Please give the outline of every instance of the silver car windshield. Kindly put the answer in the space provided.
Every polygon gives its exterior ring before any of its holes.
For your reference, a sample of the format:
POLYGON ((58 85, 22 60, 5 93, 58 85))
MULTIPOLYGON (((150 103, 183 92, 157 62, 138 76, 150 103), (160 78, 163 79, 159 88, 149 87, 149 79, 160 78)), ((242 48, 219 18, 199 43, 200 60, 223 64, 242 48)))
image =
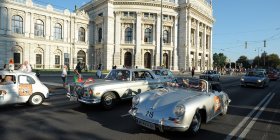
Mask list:
POLYGON ((206 91, 207 89, 207 85, 206 81, 198 79, 177 79, 176 82, 166 82, 165 85, 167 87, 178 88, 187 89, 185 90, 201 91, 206 91))
POLYGON ((246 73, 246 76, 257 77, 263 77, 264 76, 263 72, 256 71, 253 71, 246 73))
POLYGON ((112 70, 105 78, 105 80, 114 80, 129 81, 130 79, 130 71, 126 70, 112 70))

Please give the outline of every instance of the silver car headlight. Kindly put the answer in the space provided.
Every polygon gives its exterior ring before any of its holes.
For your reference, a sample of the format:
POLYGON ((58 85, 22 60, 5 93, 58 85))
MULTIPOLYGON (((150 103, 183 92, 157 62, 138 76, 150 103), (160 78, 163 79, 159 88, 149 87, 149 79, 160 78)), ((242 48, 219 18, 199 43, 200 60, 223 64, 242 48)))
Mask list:
POLYGON ((132 102, 132 107, 134 107, 139 104, 140 100, 140 97, 136 95, 136 96, 133 97, 132 102))
POLYGON ((259 83, 263 81, 261 80, 257 80, 258 83, 259 81, 259 83))
POLYGON ((239 79, 242 81, 244 81, 244 78, 239 79))
POLYGON ((185 106, 181 104, 179 104, 175 106, 174 110, 174 114, 178 117, 183 116, 185 112, 185 106))

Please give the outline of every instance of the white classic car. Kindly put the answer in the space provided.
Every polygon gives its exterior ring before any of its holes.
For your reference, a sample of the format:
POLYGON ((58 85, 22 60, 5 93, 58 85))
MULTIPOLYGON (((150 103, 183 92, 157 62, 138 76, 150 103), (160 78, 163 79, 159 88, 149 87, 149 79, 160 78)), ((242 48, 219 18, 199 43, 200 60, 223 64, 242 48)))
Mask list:
POLYGON ((173 73, 168 69, 153 69, 153 71, 155 74, 156 75, 160 78, 162 82, 171 82, 175 80, 175 77, 173 73))
POLYGON ((67 96, 72 100, 78 101, 82 104, 96 104, 101 103, 105 109, 111 109, 115 104, 119 100, 131 98, 136 95, 145 91, 157 88, 162 85, 159 78, 156 78, 155 74, 151 70, 145 69, 113 69, 105 78, 104 80, 94 83, 86 81, 81 83, 74 83, 69 85, 67 96))
POLYGON ((153 130, 166 131, 185 131, 189 130, 192 134, 196 134, 199 130, 202 122, 207 122, 211 120, 220 114, 225 115, 227 111, 230 100, 227 94, 221 90, 219 83, 210 83, 205 80, 193 79, 185 79, 181 80, 177 80, 182 82, 172 83, 168 82, 166 87, 148 91, 133 97, 132 106, 129 112, 136 121, 137 124, 153 130))
POLYGON ((42 83, 40 81, 35 75, 33 72, 29 73, 18 71, 10 71, 2 70, 4 71, 0 71, 0 105, 12 104, 17 103, 29 103, 32 105, 41 105, 44 100, 45 99, 49 97, 49 89, 42 83))

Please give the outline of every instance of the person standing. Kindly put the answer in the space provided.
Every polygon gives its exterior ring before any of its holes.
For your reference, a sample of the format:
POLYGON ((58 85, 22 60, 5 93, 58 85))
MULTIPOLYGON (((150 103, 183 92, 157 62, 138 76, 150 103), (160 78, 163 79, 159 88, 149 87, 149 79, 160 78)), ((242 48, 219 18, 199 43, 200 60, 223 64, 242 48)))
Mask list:
POLYGON ((102 77, 102 64, 99 64, 96 74, 99 79, 103 78, 102 77))
POLYGON ((193 78, 195 72, 195 68, 193 67, 191 73, 193 78))
POLYGON ((81 66, 81 62, 78 62, 76 66, 76 69, 80 74, 82 69, 81 66))
POLYGON ((67 71, 68 69, 66 65, 64 65, 62 71, 61 77, 63 82, 63 87, 65 88, 66 87, 67 77, 67 71))

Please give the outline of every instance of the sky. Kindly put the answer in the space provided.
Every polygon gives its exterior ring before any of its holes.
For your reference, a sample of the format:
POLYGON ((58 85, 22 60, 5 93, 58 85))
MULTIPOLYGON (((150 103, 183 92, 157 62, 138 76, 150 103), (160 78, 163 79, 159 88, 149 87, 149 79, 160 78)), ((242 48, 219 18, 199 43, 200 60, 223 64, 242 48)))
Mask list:
MULTIPOLYGON (((280 55, 280 0, 212 0, 213 7, 213 11, 215 20, 213 27, 213 53, 222 53, 229 58, 232 62, 237 60, 241 55, 244 55, 251 59, 259 55, 264 51, 270 54, 274 53, 280 55), (266 46, 264 49, 264 40, 266 40, 266 46), (245 43, 247 40, 247 47, 245 50, 245 43)), ((33 2, 45 4, 50 4, 57 8, 61 9, 65 9, 74 10, 75 4, 79 7, 91 0, 33 0, 33 2)))
POLYGON ((265 51, 269 54, 274 53, 280 55, 280 0, 213 0, 213 9, 215 21, 213 29, 213 53, 222 53, 229 58, 232 62, 237 60, 242 54, 248 57, 248 59, 252 59, 256 56, 261 55, 262 52, 265 51), (266 40, 266 46, 264 49, 264 40, 266 40), (247 40, 247 49, 245 49, 245 43, 247 40))

